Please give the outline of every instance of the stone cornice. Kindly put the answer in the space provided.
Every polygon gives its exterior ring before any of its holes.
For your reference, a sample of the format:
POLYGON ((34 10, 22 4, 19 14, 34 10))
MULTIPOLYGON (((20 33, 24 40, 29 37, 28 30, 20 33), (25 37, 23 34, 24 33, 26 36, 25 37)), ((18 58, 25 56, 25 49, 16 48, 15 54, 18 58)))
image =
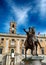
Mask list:
MULTIPOLYGON (((11 37, 22 38, 26 38, 27 36, 26 35, 16 34, 12 34, 8 33, 10 34, 4 33, 0 33, 0 37, 11 37)), ((36 35, 37 38, 46 38, 46 36, 36 35)))
POLYGON ((13 37, 22 38, 26 38, 26 35, 22 35, 14 34, 8 34, 0 33, 0 37, 13 37))

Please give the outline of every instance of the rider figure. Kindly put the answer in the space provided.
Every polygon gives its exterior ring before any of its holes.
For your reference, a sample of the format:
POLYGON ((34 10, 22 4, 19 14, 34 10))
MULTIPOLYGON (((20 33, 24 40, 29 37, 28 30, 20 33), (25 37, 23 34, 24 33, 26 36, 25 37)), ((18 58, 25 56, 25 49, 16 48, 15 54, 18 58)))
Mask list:
POLYGON ((27 41, 29 43, 30 36, 32 35, 33 44, 32 42, 33 46, 34 44, 34 42, 38 40, 37 39, 35 35, 35 32, 34 27, 29 27, 29 31, 27 31, 24 29, 25 33, 26 31, 27 36, 26 42, 27 41))
POLYGON ((29 28, 31 29, 32 35, 32 39, 34 42, 37 41, 37 37, 35 35, 35 31, 34 27, 29 28))
POLYGON ((29 34, 33 35, 32 36, 32 39, 33 43, 32 43, 34 46, 35 39, 36 41, 35 36, 35 32, 34 27, 29 27, 29 34))
MULTIPOLYGON (((27 31, 24 29, 25 33, 26 31, 27 36, 27 37, 26 41, 30 44, 29 40, 30 41, 31 41, 30 38, 32 38, 33 42, 35 37, 35 32, 33 27, 29 27, 29 31, 27 31)), ((34 45, 34 42, 31 44, 34 45)))

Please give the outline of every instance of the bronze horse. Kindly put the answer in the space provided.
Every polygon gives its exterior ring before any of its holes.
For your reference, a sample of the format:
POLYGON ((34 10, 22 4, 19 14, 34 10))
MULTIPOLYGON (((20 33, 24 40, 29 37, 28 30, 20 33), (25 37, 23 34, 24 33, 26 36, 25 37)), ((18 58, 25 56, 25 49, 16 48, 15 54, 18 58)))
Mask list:
POLYGON ((34 41, 33 39, 35 34, 34 27, 33 29, 32 27, 30 32, 30 27, 28 33, 24 28, 25 33, 26 31, 27 37, 27 38, 24 45, 25 45, 25 59, 26 57, 26 53, 28 49, 31 49, 31 53, 33 56, 33 51, 35 46, 36 48, 36 55, 38 55, 37 53, 37 49, 38 45, 39 45, 41 49, 41 46, 38 39, 34 41))

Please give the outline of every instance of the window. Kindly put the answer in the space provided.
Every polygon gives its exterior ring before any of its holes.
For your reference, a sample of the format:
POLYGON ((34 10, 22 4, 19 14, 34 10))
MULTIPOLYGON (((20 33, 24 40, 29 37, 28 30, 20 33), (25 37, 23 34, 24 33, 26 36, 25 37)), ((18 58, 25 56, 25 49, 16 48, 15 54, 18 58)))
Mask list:
POLYGON ((22 40, 22 43, 24 43, 24 40, 22 40))
POLYGON ((13 35, 14 33, 14 31, 12 30, 13 35))
POLYGON ((23 38, 22 41, 24 41, 23 38))
POLYGON ((14 58, 14 49, 11 49, 11 57, 14 58))
POLYGON ((0 54, 2 54, 2 49, 0 47, 0 54))
POLYGON ((4 41, 4 38, 1 38, 2 41, 4 41))
POLYGON ((4 39, 5 38, 1 38, 1 43, 3 43, 4 39))
POLYGON ((22 54, 24 54, 24 49, 22 47, 22 54))
POLYGON ((14 29, 14 24, 12 26, 14 29))
POLYGON ((11 49, 11 53, 14 53, 14 49, 11 49))
POLYGON ((44 48, 42 46, 42 54, 44 54, 44 48))
POLYGON ((11 40, 14 42, 14 39, 11 40))

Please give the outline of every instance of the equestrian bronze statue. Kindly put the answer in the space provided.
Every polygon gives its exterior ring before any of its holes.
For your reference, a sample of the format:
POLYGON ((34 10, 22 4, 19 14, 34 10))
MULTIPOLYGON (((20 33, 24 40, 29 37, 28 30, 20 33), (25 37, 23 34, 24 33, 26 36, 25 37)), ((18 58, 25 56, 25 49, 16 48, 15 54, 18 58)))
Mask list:
POLYGON ((24 44, 25 46, 25 59, 26 57, 26 53, 28 49, 31 49, 31 53, 33 56, 33 51, 36 46, 36 55, 38 55, 37 53, 37 49, 38 45, 39 45, 41 49, 41 46, 38 39, 36 38, 35 33, 34 27, 29 27, 29 31, 26 31, 24 28, 24 30, 26 33, 27 37, 24 44))

